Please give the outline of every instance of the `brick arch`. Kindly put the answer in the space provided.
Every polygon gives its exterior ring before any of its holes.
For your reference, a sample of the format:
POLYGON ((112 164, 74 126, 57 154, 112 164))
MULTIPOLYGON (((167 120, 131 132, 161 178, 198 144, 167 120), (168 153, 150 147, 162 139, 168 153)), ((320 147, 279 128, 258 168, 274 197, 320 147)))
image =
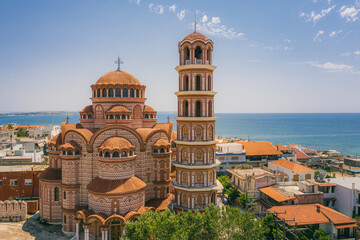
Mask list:
POLYGON ((83 140, 84 141, 84 145, 87 146, 88 142, 89 143, 86 136, 80 132, 79 132, 75 130, 69 130, 64 134, 63 139, 64 144, 65 142, 66 136, 70 133, 76 134, 76 135, 80 136, 83 140))
POLYGON ((204 130, 202 126, 196 126, 195 129, 195 140, 203 140, 203 132, 204 130))
POLYGON ((161 133, 161 132, 165 133, 166 137, 167 137, 169 142, 171 141, 171 136, 169 136, 168 132, 163 129, 158 129, 154 131, 149 134, 144 141, 146 144, 150 138, 157 133, 161 133))
MULTIPOLYGON (((138 140, 140 147, 140 151, 145 151, 145 145, 141 138, 140 134, 133 129, 127 126, 121 125, 109 125, 107 126, 102 128, 96 132, 95 133, 90 140, 88 150, 89 153, 93 152, 93 146, 96 139, 99 135, 107 131, 117 129, 128 131, 132 133, 138 140)), ((111 135, 110 137, 112 137, 111 135)))
POLYGON ((133 108, 133 119, 141 119, 142 117, 142 111, 140 106, 139 104, 137 105, 133 108))

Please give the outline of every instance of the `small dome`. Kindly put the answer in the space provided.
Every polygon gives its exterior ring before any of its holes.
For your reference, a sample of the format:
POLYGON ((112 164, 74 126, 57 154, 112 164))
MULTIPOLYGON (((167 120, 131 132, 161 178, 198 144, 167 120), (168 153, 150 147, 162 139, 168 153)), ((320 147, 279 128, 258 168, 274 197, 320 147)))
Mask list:
POLYGON ((126 72, 122 71, 114 71, 107 73, 100 78, 96 83, 97 84, 115 84, 134 85, 142 85, 138 79, 132 75, 126 72))
POLYGON ((144 112, 149 113, 156 113, 156 112, 151 106, 145 105, 144 110, 144 112))
POLYGON ((120 137, 111 137, 104 141, 100 147, 99 146, 99 151, 107 150, 111 151, 115 149, 119 150, 128 149, 132 149, 136 147, 130 143, 127 139, 120 137))
POLYGON ((158 147, 166 146, 164 147, 169 146, 170 146, 170 144, 167 140, 163 139, 158 139, 153 146, 158 147))
POLYGON ((94 106, 91 105, 87 106, 82 110, 81 109, 80 113, 93 113, 93 107, 94 106))
POLYGON ((198 32, 194 32, 189 34, 184 38, 183 42, 185 40, 189 40, 191 41, 199 39, 205 41, 209 40, 208 39, 206 36, 198 32))
POLYGON ((131 113, 131 111, 125 107, 123 106, 115 106, 111 108, 106 112, 109 113, 131 113))

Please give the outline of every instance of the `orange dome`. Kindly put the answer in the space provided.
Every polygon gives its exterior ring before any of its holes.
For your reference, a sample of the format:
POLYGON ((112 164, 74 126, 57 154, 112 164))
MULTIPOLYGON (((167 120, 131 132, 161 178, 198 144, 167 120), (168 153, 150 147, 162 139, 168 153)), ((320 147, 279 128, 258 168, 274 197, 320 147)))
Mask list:
POLYGON ((111 151, 115 149, 121 150, 124 149, 131 149, 136 147, 130 143, 127 139, 120 137, 110 137, 102 143, 102 145, 98 148, 100 151, 105 150, 109 150, 111 151))
POLYGON ((132 75, 126 72, 122 71, 114 71, 107 73, 100 78, 96 83, 97 84, 115 84, 134 85, 142 85, 138 79, 132 75))
POLYGON ((189 40, 191 41, 199 39, 205 41, 209 40, 208 39, 206 36, 198 32, 194 32, 189 34, 183 39, 185 40, 189 40))

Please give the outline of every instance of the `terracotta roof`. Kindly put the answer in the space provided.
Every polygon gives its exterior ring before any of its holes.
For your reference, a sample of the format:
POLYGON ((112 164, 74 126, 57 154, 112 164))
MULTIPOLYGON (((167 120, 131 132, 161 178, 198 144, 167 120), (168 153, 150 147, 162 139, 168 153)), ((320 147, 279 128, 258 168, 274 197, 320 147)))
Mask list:
POLYGON ((115 106, 111 107, 108 111, 107 109, 107 113, 131 113, 131 111, 125 107, 123 106, 115 106))
POLYGON ((48 180, 62 180, 62 169, 60 168, 48 168, 42 172, 39 176, 39 179, 48 180))
POLYGON ((87 186, 87 189, 92 192, 102 194, 116 195, 117 194, 125 194, 138 191, 143 189, 146 187, 146 183, 141 180, 140 178, 134 176, 128 179, 116 180, 108 180, 97 177, 90 182, 87 186))
POLYGON ((83 109, 79 112, 81 113, 93 113, 93 106, 91 105, 86 106, 84 109, 83 109))
POLYGON ((70 148, 74 149, 76 148, 80 148, 80 146, 74 141, 72 140, 60 146, 61 149, 66 149, 70 148))
POLYGON ((176 131, 172 131, 171 139, 177 139, 177 132, 176 131))
POLYGON ((132 75, 126 72, 122 71, 114 71, 107 73, 100 78, 96 83, 97 84, 115 84, 134 85, 142 85, 138 79, 132 75))
POLYGON ((309 225, 316 224, 327 223, 331 222, 336 225, 342 225, 347 224, 352 225, 356 223, 356 220, 353 219, 332 209, 331 209, 320 204, 301 204, 303 205, 298 205, 276 206, 269 209, 270 212, 281 212, 278 217, 285 220, 292 220, 285 223, 292 226, 296 224, 300 226, 303 225, 309 225))
POLYGON ((294 199, 296 198, 293 196, 288 196, 278 191, 271 186, 269 187, 267 187, 259 189, 260 191, 273 199, 278 202, 282 202, 294 199))
POLYGON ((303 173, 312 172, 316 172, 316 170, 310 168, 294 162, 289 161, 284 159, 273 161, 268 163, 271 164, 273 164, 287 169, 292 171, 294 173, 303 173))
POLYGON ((159 130, 160 129, 165 130, 169 136, 171 136, 173 131, 172 130, 173 126, 173 122, 170 122, 166 123, 156 123, 154 127, 152 128, 137 128, 136 130, 141 136, 144 142, 145 142, 148 136, 155 131, 159 130))
POLYGON ((120 150, 125 149, 131 149, 136 147, 132 144, 126 139, 122 137, 110 137, 103 142, 99 148, 99 150, 112 150, 116 149, 120 150))
POLYGON ((169 146, 170 144, 167 140, 163 139, 158 139, 154 144, 153 146, 159 147, 162 146, 169 146))
POLYGON ((71 130, 77 132, 84 137, 87 142, 88 143, 93 135, 93 132, 91 131, 96 131, 96 129, 89 129, 83 128, 83 126, 81 124, 77 123, 67 123, 63 122, 61 125, 61 131, 64 137, 66 133, 67 132, 71 130))
POLYGON ((198 32, 194 32, 189 34, 184 38, 183 42, 184 40, 188 40, 192 41, 198 39, 200 39, 206 41, 209 39, 206 36, 198 32))
POLYGON ((147 136, 148 136, 153 132, 157 130, 153 128, 138 128, 135 130, 139 133, 145 143, 147 136))
POLYGON ((338 186, 334 183, 319 183, 318 185, 321 187, 325 187, 338 186))
POLYGON ((156 112, 151 106, 145 105, 144 110, 144 112, 151 113, 156 113, 156 112))
POLYGON ((169 122, 167 123, 158 123, 153 127, 156 129, 162 129, 166 131, 170 137, 171 135, 172 137, 173 127, 173 122, 169 122))
POLYGON ((148 207, 152 207, 156 210, 158 211, 162 211, 166 209, 167 209, 168 206, 174 198, 174 196, 173 194, 169 194, 169 197, 168 197, 164 199, 154 199, 147 201, 145 205, 148 207))
POLYGON ((247 142, 236 142, 242 144, 244 148, 246 151, 246 156, 257 156, 276 155, 282 155, 282 152, 277 150, 270 142, 266 141, 260 141, 256 142, 251 141, 247 142))
POLYGON ((56 146, 61 144, 62 136, 61 138, 61 133, 60 133, 56 135, 49 141, 48 140, 48 145, 54 145, 56 146))
POLYGON ((311 158, 306 154, 300 150, 296 148, 295 147, 296 154, 296 158, 299 159, 303 159, 307 160, 311 158))
POLYGON ((290 148, 279 144, 275 144, 277 145, 273 145, 275 146, 277 150, 282 151, 292 151, 293 153, 294 149, 292 148, 290 148))

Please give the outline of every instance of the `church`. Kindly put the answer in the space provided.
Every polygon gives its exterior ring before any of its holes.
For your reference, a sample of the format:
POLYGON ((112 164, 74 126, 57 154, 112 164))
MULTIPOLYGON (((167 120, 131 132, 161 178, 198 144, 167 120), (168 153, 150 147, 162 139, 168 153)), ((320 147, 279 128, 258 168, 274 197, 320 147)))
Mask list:
POLYGON ((49 166, 40 176, 40 218, 52 224, 62 224, 64 233, 70 236, 76 235, 76 239, 120 239, 125 229, 124 222, 135 220, 148 211, 163 211, 169 206, 176 211, 193 210, 202 210, 210 204, 218 205, 217 191, 221 190, 221 185, 216 179, 216 168, 220 163, 215 158, 215 118, 213 114, 214 93, 212 89, 213 74, 212 57, 213 43, 204 35, 195 31, 184 38, 179 44, 180 64, 176 69, 179 73, 179 90, 176 94, 178 99, 177 133, 173 129, 173 122, 157 123, 157 111, 150 106, 146 105, 145 86, 134 76, 120 69, 121 60, 117 59, 118 69, 102 76, 95 84, 91 85, 91 104, 80 111, 80 123, 61 123, 61 133, 49 141, 49 166), (175 171, 171 174, 172 165, 175 171))

